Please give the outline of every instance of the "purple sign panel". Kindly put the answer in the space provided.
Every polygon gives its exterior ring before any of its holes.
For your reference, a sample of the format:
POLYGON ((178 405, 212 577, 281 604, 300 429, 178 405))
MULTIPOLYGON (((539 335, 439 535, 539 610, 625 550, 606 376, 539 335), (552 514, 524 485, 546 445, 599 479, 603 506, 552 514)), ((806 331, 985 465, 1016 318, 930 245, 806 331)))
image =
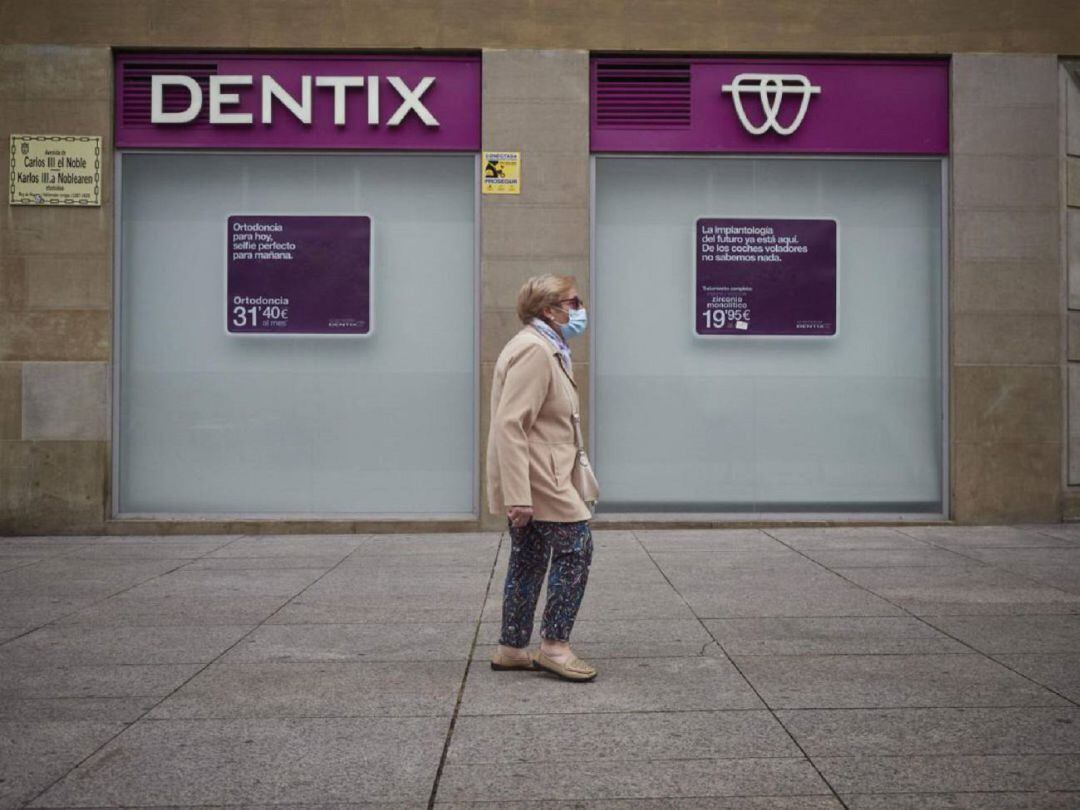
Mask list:
POLYGON ((116 56, 115 84, 116 112, 115 139, 118 148, 311 149, 477 151, 480 145, 481 66, 479 56, 448 56, 222 53, 157 53, 123 53, 116 56))
POLYGON ((227 290, 226 327, 229 334, 346 335, 362 336, 370 334, 372 326, 371 299, 371 218, 366 216, 304 216, 236 215, 227 219, 227 290))
POLYGON ((699 336, 769 335, 774 336, 830 336, 836 334, 836 304, 837 228, 834 219, 780 219, 698 218, 695 237, 695 333, 699 336))
POLYGON ((822 59, 762 60, 753 59, 596 57, 591 64, 591 149, 596 152, 644 152, 946 155, 949 147, 949 63, 945 60, 850 60, 822 59))

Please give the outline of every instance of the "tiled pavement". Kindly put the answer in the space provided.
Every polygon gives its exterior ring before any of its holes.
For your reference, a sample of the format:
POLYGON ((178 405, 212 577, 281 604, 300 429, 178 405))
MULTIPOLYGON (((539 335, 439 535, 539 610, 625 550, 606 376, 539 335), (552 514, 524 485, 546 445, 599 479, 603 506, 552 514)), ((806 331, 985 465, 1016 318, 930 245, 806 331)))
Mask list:
POLYGON ((576 651, 598 664, 601 676, 591 684, 567 684, 537 672, 492 672, 486 661, 496 640, 507 547, 500 535, 0 538, 0 807, 107 807, 335 804, 398 807, 539 806, 617 808, 1080 808, 1080 525, 1014 527, 937 527, 598 532, 592 574, 574 635, 576 651))

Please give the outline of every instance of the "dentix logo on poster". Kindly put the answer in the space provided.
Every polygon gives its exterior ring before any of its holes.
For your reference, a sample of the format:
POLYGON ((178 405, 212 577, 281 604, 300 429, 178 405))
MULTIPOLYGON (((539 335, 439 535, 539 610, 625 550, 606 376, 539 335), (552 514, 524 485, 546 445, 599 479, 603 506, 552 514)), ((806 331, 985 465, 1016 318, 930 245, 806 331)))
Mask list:
POLYGON ((791 74, 741 73, 734 77, 731 83, 723 85, 722 94, 731 94, 737 115, 744 129, 752 135, 759 136, 771 130, 782 136, 789 136, 797 130, 805 118, 811 97, 821 93, 821 87, 813 85, 805 75, 791 74), (764 121, 758 124, 752 123, 744 105, 743 92, 756 95, 764 116, 764 121), (787 96, 795 96, 800 103, 793 119, 786 124, 781 124, 779 112, 787 96))
MULTIPOLYGON (((436 81, 435 76, 425 76, 412 88, 398 76, 301 76, 299 100, 271 76, 262 75, 258 77, 261 100, 259 123, 272 124, 276 101, 301 123, 312 125, 313 107, 313 88, 333 94, 334 126, 345 127, 347 122, 346 98, 349 91, 366 93, 367 125, 380 127, 380 96, 384 80, 400 100, 398 107, 384 124, 389 127, 397 127, 412 113, 426 126, 436 128, 441 124, 420 100, 436 81)), ((204 97, 202 89, 194 78, 185 75, 172 74, 151 76, 151 122, 155 124, 185 124, 194 121, 203 109, 204 97), (178 110, 165 110, 165 88, 180 89, 188 94, 188 107, 178 110)), ((246 125, 254 123, 254 113, 226 109, 240 104, 242 88, 254 87, 256 77, 251 75, 211 75, 209 79, 208 98, 210 125, 246 125)))

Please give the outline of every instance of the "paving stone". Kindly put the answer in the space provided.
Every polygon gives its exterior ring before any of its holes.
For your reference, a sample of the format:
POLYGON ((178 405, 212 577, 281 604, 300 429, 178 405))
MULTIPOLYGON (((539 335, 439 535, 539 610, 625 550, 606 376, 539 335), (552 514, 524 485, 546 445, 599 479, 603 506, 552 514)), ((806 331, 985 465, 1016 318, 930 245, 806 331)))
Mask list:
POLYGON ((677 588, 695 583, 715 571, 725 571, 733 569, 755 569, 785 567, 793 567, 810 570, 817 567, 801 553, 780 547, 763 550, 654 552, 651 556, 656 565, 670 578, 677 588))
POLYGON ((465 660, 456 661, 413 661, 405 668, 399 663, 305 663, 213 664, 157 706, 149 716, 154 719, 404 716, 451 716, 464 673, 465 660))
POLYGON ((981 652, 988 653, 1032 653, 1065 652, 1080 653, 1080 614, 1067 615, 975 616, 925 616, 927 622, 981 652))
POLYGON ((549 810, 556 808, 579 810, 670 810, 673 806, 683 810, 841 810, 844 806, 832 795, 764 795, 760 796, 711 796, 706 798, 656 799, 619 799, 556 801, 509 801, 484 802, 477 800, 464 803, 452 802, 435 802, 434 807, 444 810, 462 810, 466 808, 485 807, 542 808, 549 810))
POLYGON ((135 697, 164 697, 176 689, 201 668, 202 664, 116 665, 44 665, 34 662, 25 666, 0 665, 0 699, 110 698, 135 697))
POLYGON ((473 569, 441 570, 437 568, 426 569, 415 566, 387 571, 378 566, 366 569, 355 566, 349 568, 339 567, 329 572, 306 590, 305 596, 318 599, 343 595, 384 596, 407 595, 435 595, 453 597, 481 595, 486 587, 491 575, 489 570, 473 569))
POLYGON ((343 559, 370 540, 363 535, 276 535, 272 536, 247 536, 236 539, 211 552, 210 558, 225 558, 248 557, 265 558, 307 556, 331 557, 339 561, 343 559))
POLYGON ((1008 570, 1047 586, 1053 587, 1072 595, 1080 595, 1080 565, 1042 564, 1017 564, 1008 565, 1008 570))
MULTIPOLYGON (((621 621, 583 620, 575 621, 573 629, 573 650, 583 657, 612 658, 682 656, 697 656, 712 650, 716 655, 716 643, 696 619, 645 619, 621 621)), ((475 658, 487 661, 498 642, 501 630, 501 622, 484 622, 481 626, 475 658)), ((540 622, 534 624, 533 645, 539 645, 540 622)))
POLYGON ((644 761, 582 761, 569 768, 563 763, 504 763, 463 765, 447 764, 439 784, 438 797, 446 800, 464 802, 505 795, 509 786, 517 786, 531 798, 563 801, 589 799, 666 798, 736 795, 828 794, 829 789, 805 758, 736 759, 644 761))
POLYGON ((101 559, 95 560, 75 559, 66 555, 61 557, 46 559, 31 565, 0 573, 0 591, 8 598, 55 596, 63 598, 102 598, 157 578, 182 566, 185 561, 176 559, 134 560, 101 559))
POLYGON ((900 616, 882 617, 782 618, 708 619, 703 622, 728 655, 877 654, 971 652, 968 648, 915 618, 900 616))
POLYGON ((78 625, 44 627, 0 647, 0 666, 36 666, 205 663, 213 660, 253 628, 249 625, 186 627, 103 627, 78 625))
POLYGON ((1010 568, 1015 566, 1044 565, 1062 566, 1072 568, 1080 567, 1080 543, 1069 547, 1045 548, 1041 547, 1007 548, 979 548, 965 549, 965 555, 999 567, 1010 568))
POLYGON ((1076 793, 1039 791, 1038 793, 977 792, 963 793, 924 793, 848 794, 841 797, 851 810, 1031 810, 1036 807, 1042 810, 1071 810, 1077 807, 1078 797, 1076 793))
POLYGON ((813 761, 829 784, 839 793, 917 792, 926 793, 960 791, 1045 791, 1080 790, 1080 755, 1044 755, 1010 756, 995 756, 813 757, 813 761))
POLYGON ((84 545, 65 555, 65 559, 98 560, 172 559, 185 560, 197 559, 213 552, 215 548, 223 546, 226 542, 207 543, 191 539, 177 540, 163 539, 138 542, 91 544, 84 545))
MULTIPOLYGON (((586 588, 578 616, 578 620, 623 620, 677 618, 694 619, 694 614, 680 595, 668 585, 642 585, 629 588, 622 586, 595 586, 591 582, 586 588)), ((483 616, 484 621, 501 621, 502 603, 501 599, 503 583, 499 577, 493 581, 489 597, 484 605, 483 616)), ((538 614, 542 612, 546 597, 546 587, 541 593, 538 603, 538 614)))
POLYGON ((967 549, 964 554, 928 546, 923 548, 861 549, 844 549, 806 550, 802 553, 829 569, 843 568, 866 567, 877 568, 903 566, 972 566, 974 562, 967 549))
POLYGON ((0 722, 42 722, 87 721, 133 723, 156 704, 159 698, 141 697, 126 698, 73 698, 0 700, 0 722))
POLYGON ((0 626, 0 644, 17 637, 31 630, 33 628, 27 627, 14 627, 0 626))
POLYGON ((784 546, 800 551, 819 550, 845 550, 920 549, 932 548, 931 545, 908 535, 898 529, 887 527, 861 527, 839 528, 834 527, 815 529, 798 528, 788 529, 769 529, 768 534, 784 546))
POLYGON ((296 596, 326 572, 322 569, 244 570, 192 570, 185 567, 131 589, 127 594, 134 598, 201 597, 296 596))
POLYGON ((144 598, 132 596, 130 592, 100 601, 69 614, 58 621, 59 625, 70 624, 107 626, 153 626, 254 625, 264 621, 287 602, 287 597, 277 596, 216 597, 210 596, 167 596, 159 598, 144 598))
POLYGON ((460 715, 533 714, 559 714, 593 712, 676 711, 738 709, 761 709, 763 704, 727 658, 709 657, 684 657, 680 658, 590 659, 600 672, 596 679, 587 683, 571 684, 540 671, 494 671, 483 665, 471 667, 462 700, 460 715))
POLYGON ((255 570, 278 569, 320 569, 327 572, 343 561, 338 555, 313 554, 307 555, 296 554, 265 557, 251 556, 222 557, 206 556, 193 560, 185 566, 185 570, 255 570))
POLYGON ((1080 754, 1080 707, 1063 706, 1056 708, 868 709, 823 710, 778 710, 775 715, 811 759, 820 756, 992 755, 1007 754, 1080 754))
POLYGON ((864 568, 837 568, 836 573, 918 615, 1000 615, 1055 612, 1062 613, 1080 612, 1080 595, 1072 595, 1058 589, 1046 586, 1009 572, 986 565, 969 567, 952 566, 940 567, 872 569, 864 568))
POLYGON ((960 550, 967 548, 1012 547, 1050 547, 1071 545, 1070 541, 1047 531, 1007 526, 929 526, 925 527, 903 527, 901 531, 908 536, 926 541, 938 546, 960 550))
POLYGON ((33 807, 112 806, 139 807, 165 803, 178 805, 275 804, 321 804, 372 801, 423 801, 429 796, 450 718, 357 718, 330 719, 143 721, 131 727, 35 801, 33 807))
POLYGON ((460 622, 437 623, 284 625, 262 625, 222 659, 227 663, 259 662, 344 661, 417 661, 421 660, 462 661, 467 658, 475 630, 475 624, 460 622))
POLYGON ((528 715, 484 717, 459 717, 446 762, 453 764, 535 763, 559 762, 575 763, 599 760, 655 760, 769 757, 800 757, 800 751, 772 714, 766 711, 658 712, 581 714, 565 715, 555 723, 544 723, 542 717, 528 715))
POLYGON ((306 593, 288 603, 266 621, 271 625, 357 624, 401 624, 459 622, 475 623, 483 603, 483 591, 451 598, 442 595, 368 596, 352 596, 346 595, 313 597, 306 593))
POLYGON ((430 555, 469 553, 480 555, 488 555, 493 559, 500 540, 499 533, 457 533, 447 534, 398 535, 394 534, 368 536, 367 542, 357 548, 355 556, 380 555, 430 555))
POLYGON ((1066 654, 1016 654, 994 655, 995 659, 1038 683, 1050 688, 1076 703, 1080 703, 1080 654, 1068 653, 1066 654))
POLYGON ((8 571, 25 566, 34 564, 39 561, 39 558, 24 556, 5 556, 0 558, 0 573, 8 571))
POLYGON ((9 808, 22 806, 66 773, 100 746, 124 729, 124 723, 72 721, 68 722, 0 722, 0 807, 9 808))
POLYGON ((710 587, 701 585, 691 589, 679 590, 696 615, 702 618, 846 616, 877 616, 904 615, 900 608, 831 572, 820 570, 774 568, 770 569, 741 569, 716 572, 710 587))
POLYGON ((662 531, 635 531, 634 533, 641 546, 650 552, 719 551, 735 551, 752 552, 784 549, 783 545, 760 530, 753 529, 743 530, 684 530, 662 531))
POLYGON ((0 622, 5 626, 14 626, 29 629, 39 627, 99 601, 101 597, 89 596, 67 598, 47 595, 37 596, 17 595, 6 595, 0 602, 0 622))
POLYGON ((876 708, 880 707, 1051 706, 1066 705, 1063 699, 981 655, 965 655, 733 656, 733 661, 771 708, 876 708))

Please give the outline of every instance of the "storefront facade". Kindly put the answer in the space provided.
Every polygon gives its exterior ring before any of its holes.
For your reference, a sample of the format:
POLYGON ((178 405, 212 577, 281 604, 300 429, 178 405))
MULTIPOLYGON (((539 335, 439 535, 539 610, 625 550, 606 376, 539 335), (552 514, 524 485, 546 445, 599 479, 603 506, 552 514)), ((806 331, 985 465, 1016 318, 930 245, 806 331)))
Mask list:
POLYGON ((1080 98, 1066 22, 1049 14, 1009 53, 992 33, 954 35, 934 6, 917 37, 899 19, 886 43, 851 19, 832 32, 791 19, 766 35, 743 20, 720 23, 689 2, 693 26, 645 26, 605 7, 611 25, 574 29, 581 8, 523 12, 527 24, 463 29, 439 3, 422 24, 403 10, 367 12, 368 27, 330 3, 318 24, 266 15, 241 31, 228 3, 211 3, 196 21, 132 1, 62 25, 29 3, 4 6, 0 87, 4 135, 101 135, 100 205, 7 204, 0 234, 3 322, 0 332, 0 530, 7 534, 476 530, 501 527, 481 499, 490 373, 503 343, 518 328, 513 305, 522 280, 541 271, 574 274, 590 308, 590 335, 574 347, 591 451, 605 492, 597 522, 612 526, 885 521, 1036 522, 1067 519, 1080 510, 1080 445, 1068 426, 1080 399, 1071 359, 1080 356, 1080 243, 1080 98), (485 150, 521 153, 520 194, 482 194, 485 150))

